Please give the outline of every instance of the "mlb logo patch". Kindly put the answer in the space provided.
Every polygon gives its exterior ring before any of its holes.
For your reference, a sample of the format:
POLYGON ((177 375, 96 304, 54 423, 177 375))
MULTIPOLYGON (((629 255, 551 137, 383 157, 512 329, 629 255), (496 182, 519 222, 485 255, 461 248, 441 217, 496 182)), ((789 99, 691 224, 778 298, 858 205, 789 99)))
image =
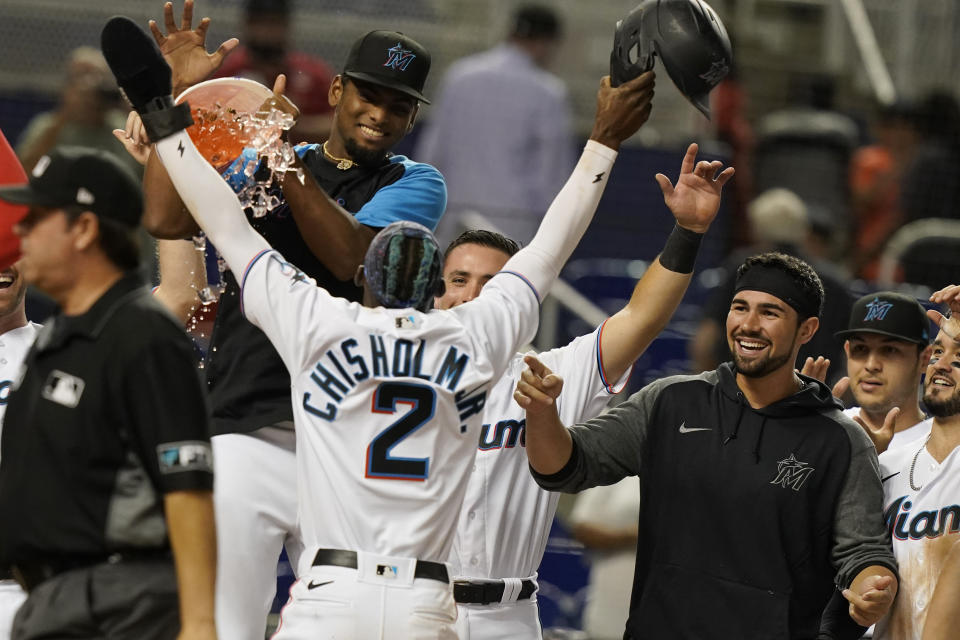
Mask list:
POLYGON ((398 568, 393 565, 378 564, 377 567, 376 572, 378 576, 394 579, 396 579, 398 575, 398 568))
POLYGON ((85 385, 84 381, 80 378, 58 370, 52 370, 41 390, 41 396, 45 399, 70 408, 74 408, 79 404, 85 385))
POLYGON ((209 443, 202 441, 183 441, 172 443, 166 443, 157 446, 159 468, 161 473, 168 474, 189 471, 205 471, 212 472, 212 451, 209 443))
POLYGON ((395 325, 397 329, 415 329, 417 324, 415 316, 410 315, 406 316, 395 317, 395 325))

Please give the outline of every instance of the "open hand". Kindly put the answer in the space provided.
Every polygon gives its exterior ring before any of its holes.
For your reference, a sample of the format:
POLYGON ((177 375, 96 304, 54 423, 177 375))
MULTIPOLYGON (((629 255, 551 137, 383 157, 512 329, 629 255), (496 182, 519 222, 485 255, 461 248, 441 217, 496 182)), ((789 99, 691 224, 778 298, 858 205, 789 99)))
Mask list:
POLYGON ((664 201, 675 217, 680 226, 698 233, 704 233, 715 218, 719 208, 722 189, 725 183, 736 173, 732 166, 720 171, 723 164, 719 161, 708 161, 695 162, 699 146, 694 142, 688 147, 682 162, 680 175, 675 187, 666 175, 658 173, 655 177, 663 193, 664 201))
POLYGON ((872 423, 868 415, 861 408, 860 415, 852 417, 864 430, 874 444, 878 455, 887 450, 895 432, 896 419, 900 412, 900 408, 894 406, 886 415, 881 426, 872 423))
POLYGON ((930 295, 930 301, 935 303, 948 305, 949 314, 945 315, 935 310, 928 310, 927 313, 931 320, 935 322, 942 331, 955 340, 960 340, 960 285, 950 285, 930 295))
POLYGON ((524 370, 518 382, 514 397, 518 404, 529 413, 541 413, 547 411, 555 411, 555 400, 560 394, 563 384, 562 378, 553 372, 537 358, 531 355, 525 355, 524 362, 528 368, 524 370))
POLYGON ((236 37, 223 42, 215 52, 208 54, 205 48, 205 37, 211 21, 207 16, 201 20, 196 29, 192 29, 193 0, 185 0, 179 29, 174 19, 173 5, 168 1, 164 6, 164 20, 167 33, 162 33, 155 21, 149 20, 149 27, 160 50, 171 69, 174 97, 189 87, 202 81, 219 68, 225 58, 240 42, 236 37))
POLYGON ((855 593, 850 589, 845 589, 841 594, 850 602, 849 615, 854 621, 863 626, 868 627, 882 618, 888 611, 895 597, 895 580, 890 576, 870 576, 865 579, 861 588, 861 593, 855 593))
POLYGON ((827 372, 831 363, 829 359, 820 356, 817 358, 807 357, 802 368, 801 367, 800 373, 807 376, 825 383, 827 372))

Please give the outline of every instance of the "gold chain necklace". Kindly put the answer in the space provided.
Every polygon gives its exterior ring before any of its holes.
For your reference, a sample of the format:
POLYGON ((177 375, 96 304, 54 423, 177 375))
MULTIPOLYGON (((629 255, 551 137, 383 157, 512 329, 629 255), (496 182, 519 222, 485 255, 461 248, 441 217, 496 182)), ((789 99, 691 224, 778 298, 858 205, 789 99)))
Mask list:
POLYGON ((342 158, 335 156, 328 151, 327 146, 328 142, 325 141, 322 146, 323 154, 331 161, 337 163, 336 168, 343 171, 350 169, 358 163, 348 158, 342 158))
POLYGON ((909 486, 914 491, 919 491, 924 485, 915 486, 914 481, 914 471, 920 454, 925 448, 932 435, 932 433, 927 436, 927 437, 913 458, 910 468, 909 477, 909 486))

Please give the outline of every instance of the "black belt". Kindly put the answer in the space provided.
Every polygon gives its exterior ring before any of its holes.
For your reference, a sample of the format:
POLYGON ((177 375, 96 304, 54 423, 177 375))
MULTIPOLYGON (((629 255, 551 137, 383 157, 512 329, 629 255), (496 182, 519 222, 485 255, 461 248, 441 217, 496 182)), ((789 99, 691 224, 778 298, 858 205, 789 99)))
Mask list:
MULTIPOLYGON (((328 549, 319 549, 316 554, 312 563, 313 566, 329 565, 357 569, 358 565, 357 555, 356 551, 328 549)), ((417 560, 414 572, 414 578, 423 578, 436 580, 445 583, 449 583, 448 573, 445 564, 428 561, 417 560)))
MULTIPOLYGON (((505 589, 505 582, 501 581, 480 582, 454 581, 454 598, 457 603, 468 604, 483 604, 500 603, 505 589)), ((531 580, 526 579, 521 581, 521 589, 516 600, 529 599, 536 590, 536 584, 531 580)))
POLYGON ((172 554, 169 548, 163 549, 129 549, 109 554, 98 554, 90 555, 49 557, 44 559, 19 562, 13 566, 11 571, 14 578, 26 591, 31 591, 45 581, 68 571, 89 567, 101 564, 115 564, 123 562, 146 561, 153 561, 157 560, 172 561, 172 554))
POLYGON ((15 579, 12 569, 8 568, 0 569, 0 581, 6 581, 15 579))

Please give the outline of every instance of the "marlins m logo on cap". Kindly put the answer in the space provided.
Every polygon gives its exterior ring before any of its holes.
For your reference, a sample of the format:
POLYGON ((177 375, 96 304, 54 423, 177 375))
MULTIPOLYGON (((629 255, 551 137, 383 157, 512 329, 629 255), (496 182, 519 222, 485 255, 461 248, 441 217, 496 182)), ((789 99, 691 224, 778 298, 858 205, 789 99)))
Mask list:
POLYGON ((417 56, 410 50, 403 48, 400 42, 387 50, 388 56, 387 62, 383 66, 392 68, 401 71, 405 71, 409 65, 417 56))
POLYGON ((881 302, 877 297, 873 301, 865 305, 866 311, 864 318, 864 322, 866 322, 885 319, 886 315, 893 306, 893 303, 889 302, 881 302))

